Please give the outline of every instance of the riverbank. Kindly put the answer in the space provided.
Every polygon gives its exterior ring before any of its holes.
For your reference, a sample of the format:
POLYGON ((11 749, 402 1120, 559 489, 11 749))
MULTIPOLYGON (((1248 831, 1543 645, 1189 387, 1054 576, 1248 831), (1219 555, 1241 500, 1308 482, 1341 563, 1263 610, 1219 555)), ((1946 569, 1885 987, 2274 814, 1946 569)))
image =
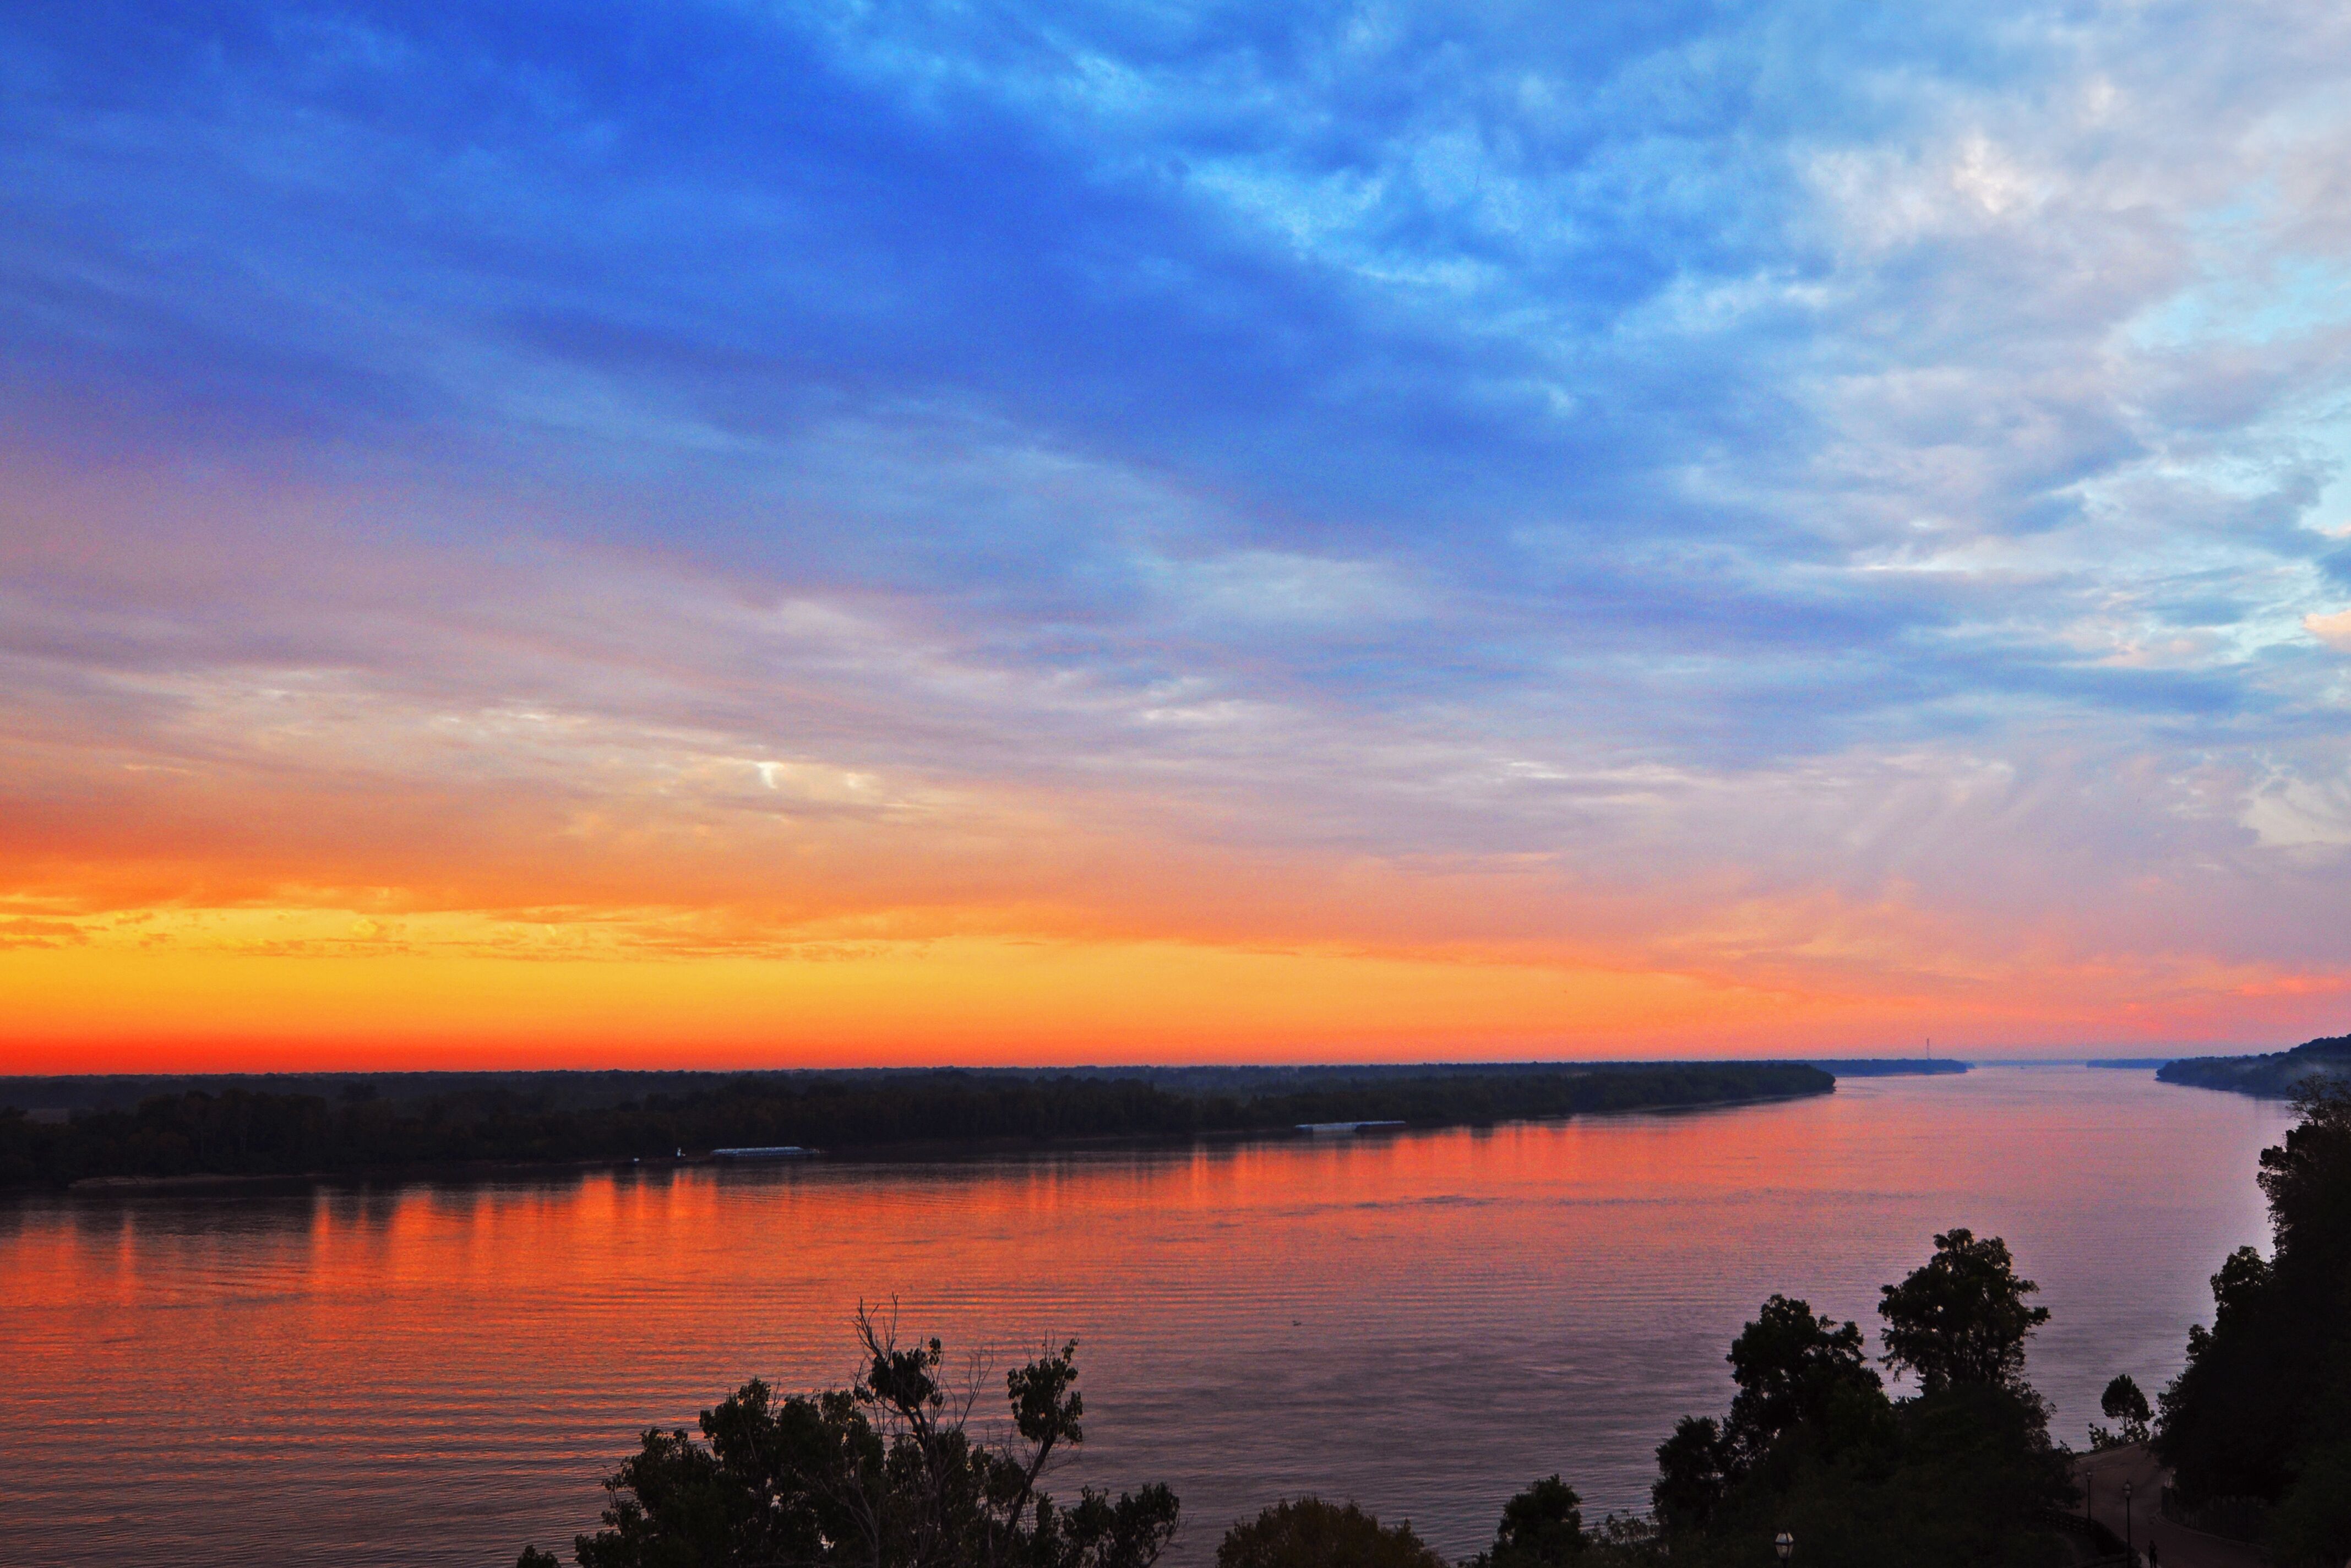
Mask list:
POLYGON ((2157 1079, 2167 1083, 2220 1090, 2280 1100, 2291 1098, 2299 1085, 2313 1080, 2324 1081, 2351 1076, 2351 1035, 2309 1040, 2288 1051, 2248 1056, 2187 1058, 2168 1061, 2157 1071, 2157 1079))
MULTIPOLYGON (((1192 1134, 1071 1136, 1044 1142, 1012 1138, 929 1141, 830 1150, 808 1147, 771 1158, 726 1157, 716 1151, 649 1157, 448 1162, 255 1175, 212 1174, 93 1176, 75 1180, 64 1190, 79 1195, 230 1191, 249 1195, 297 1192, 329 1183, 464 1183, 604 1171, 662 1171, 804 1163, 841 1166, 971 1162, 996 1157, 1024 1157, 1040 1153, 1142 1152, 1197 1146, 1224 1147, 1238 1144, 1331 1141, 1336 1134, 1312 1125, 1260 1129, 1210 1131, 1192 1134)), ((1649 1104, 1482 1123, 1365 1123, 1346 1137, 1369 1139, 1397 1133, 1446 1130, 1453 1126, 1541 1125, 1578 1119, 1740 1110, 1810 1098, 1809 1092, 1649 1104)))
POLYGON ((656 1096, 610 1105, 567 1106, 500 1090, 408 1102, 228 1092, 152 1097, 131 1111, 102 1111, 58 1124, 0 1111, 0 1186, 61 1188, 89 1182, 391 1176, 674 1162, 723 1148, 797 1145, 838 1157, 920 1157, 920 1151, 1081 1146, 1089 1143, 1279 1134, 1309 1124, 1390 1123, 1415 1127, 1479 1125, 1572 1115, 1725 1105, 1833 1092, 1834 1079, 1818 1069, 1793 1063, 1664 1063, 1434 1074, 1326 1082, 1249 1096, 1180 1093, 1134 1081, 1083 1078, 1021 1079, 941 1073, 860 1081, 778 1082, 747 1078, 682 1098, 656 1096))

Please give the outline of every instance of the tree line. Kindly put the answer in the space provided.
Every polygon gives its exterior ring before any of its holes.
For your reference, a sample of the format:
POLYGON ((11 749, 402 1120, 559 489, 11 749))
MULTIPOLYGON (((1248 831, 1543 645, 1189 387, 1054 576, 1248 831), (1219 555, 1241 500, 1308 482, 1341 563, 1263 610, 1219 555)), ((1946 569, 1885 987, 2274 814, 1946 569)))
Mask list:
POLYGON ((1258 1094, 1183 1094, 1133 1079, 1090 1076, 1025 1077, 945 1072, 909 1077, 784 1080, 747 1076, 683 1094, 651 1094, 611 1104, 566 1104, 551 1096, 495 1086, 399 1102, 378 1097, 358 1084, 339 1098, 233 1088, 154 1095, 132 1108, 86 1112, 60 1124, 0 1109, 0 1186, 63 1186, 83 1178, 339 1174, 476 1163, 622 1161, 727 1147, 789 1145, 852 1152, 890 1146, 1262 1133, 1317 1122, 1393 1121, 1416 1126, 1459 1124, 1831 1092, 1834 1080, 1816 1068, 1789 1062, 1617 1066, 1323 1082, 1258 1094))
MULTIPOLYGON (((2341 1563, 2351 1557, 2351 1080, 2306 1080, 2295 1100, 2300 1120, 2281 1144, 2262 1152, 2258 1180, 2269 1206, 2273 1245, 2268 1257, 2248 1246, 2229 1256, 2211 1278, 2213 1322, 2189 1330, 2186 1367, 2160 1395, 2152 1437, 2158 1456, 2175 1469, 2178 1499, 2193 1521, 2258 1538, 2279 1561, 2341 1563)), ((2137 1406, 2107 1411, 2145 1426, 2146 1402, 2131 1389, 2137 1406)))
POLYGON ((2285 1051, 2247 1056, 2179 1059, 2164 1063, 2158 1071, 2158 1080, 2171 1083, 2236 1092, 2267 1098, 2288 1099, 2305 1082, 2331 1079, 2351 1081, 2351 1035, 2312 1040, 2285 1051))

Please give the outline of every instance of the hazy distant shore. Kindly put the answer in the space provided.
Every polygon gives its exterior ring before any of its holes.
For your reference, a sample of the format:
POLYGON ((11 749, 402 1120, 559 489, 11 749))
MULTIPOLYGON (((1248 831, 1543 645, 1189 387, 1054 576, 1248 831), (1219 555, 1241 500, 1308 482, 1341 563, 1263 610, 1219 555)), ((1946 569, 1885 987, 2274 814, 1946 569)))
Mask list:
POLYGON ((2176 1059, 2168 1061, 2156 1071, 2161 1082, 2187 1086, 2221 1090, 2273 1099, 2289 1099, 2304 1082, 2351 1077, 2351 1035, 2313 1040, 2288 1051, 2254 1055, 2176 1059))

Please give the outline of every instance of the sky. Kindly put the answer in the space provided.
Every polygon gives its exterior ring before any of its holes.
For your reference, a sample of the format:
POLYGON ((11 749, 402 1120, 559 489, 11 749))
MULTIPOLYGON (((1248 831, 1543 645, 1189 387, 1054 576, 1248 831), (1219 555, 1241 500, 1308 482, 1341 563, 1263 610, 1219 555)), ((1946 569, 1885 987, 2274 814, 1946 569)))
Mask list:
POLYGON ((2351 1029, 2351 16, 2337 4, 906 5, 34 4, 0 17, 0 1070, 1706 1056, 2273 1048, 2351 1029))

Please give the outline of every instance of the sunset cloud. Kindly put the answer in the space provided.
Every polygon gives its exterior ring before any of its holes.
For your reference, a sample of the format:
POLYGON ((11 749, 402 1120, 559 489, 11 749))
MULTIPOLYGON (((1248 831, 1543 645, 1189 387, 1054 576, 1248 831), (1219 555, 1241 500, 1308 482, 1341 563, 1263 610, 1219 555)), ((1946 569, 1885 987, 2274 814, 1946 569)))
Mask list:
POLYGON ((0 1047, 57 1062, 287 1025, 368 1051, 512 1052, 551 1033, 640 1058, 1292 1054, 1742 1050, 1940 1039, 2023 1049, 2092 1039, 2269 1039, 2340 1026, 2351 744, 2343 401, 2351 382, 2351 20, 2325 5, 2145 12, 1820 7, 1485 18, 1449 8, 642 11, 87 6, 0 21, 7 177, 0 201, 0 965, 28 1008, 0 1047))
POLYGON ((2351 653, 2351 609, 2326 615, 2314 613, 2304 616, 2303 622, 2304 629, 2325 644, 2339 652, 2351 653))

